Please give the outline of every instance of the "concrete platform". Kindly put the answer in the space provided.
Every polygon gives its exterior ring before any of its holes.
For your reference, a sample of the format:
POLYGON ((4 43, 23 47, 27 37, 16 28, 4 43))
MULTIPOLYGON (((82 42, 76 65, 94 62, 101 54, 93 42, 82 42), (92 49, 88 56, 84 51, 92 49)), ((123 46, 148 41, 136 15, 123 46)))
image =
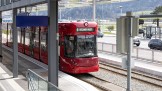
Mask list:
MULTIPOLYGON (((132 59, 134 62, 134 68, 132 69, 136 70, 150 74, 155 75, 161 77, 162 77, 162 69, 161 71, 162 67, 161 64, 150 62, 146 60, 133 58, 132 59)), ((100 61, 101 61, 112 64, 120 66, 122 65, 122 58, 123 56, 113 54, 109 53, 98 53, 98 55, 100 59, 100 61)))
POLYGON ((23 81, 22 76, 17 77, 19 78, 14 78, 10 75, 8 74, 3 64, 1 62, 0 65, 0 91, 28 91, 24 89, 15 81, 18 80, 22 79, 23 81))

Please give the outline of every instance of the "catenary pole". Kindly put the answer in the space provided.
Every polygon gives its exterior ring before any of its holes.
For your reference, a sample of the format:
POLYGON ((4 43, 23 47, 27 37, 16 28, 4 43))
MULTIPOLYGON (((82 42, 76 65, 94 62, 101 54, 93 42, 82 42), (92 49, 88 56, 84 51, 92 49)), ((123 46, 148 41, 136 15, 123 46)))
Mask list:
POLYGON ((127 39, 128 43, 127 57, 127 91, 131 91, 131 58, 132 52, 131 54, 132 48, 132 24, 133 26, 132 19, 132 13, 130 12, 126 12, 126 16, 127 16, 126 20, 126 24, 127 28, 126 26, 128 33, 127 31, 128 35, 127 37, 129 38, 127 38, 128 40, 127 39))
POLYGON ((13 16, 12 14, 13 18, 13 22, 12 29, 12 33, 13 35, 12 34, 13 38, 13 76, 14 78, 18 77, 18 48, 17 35, 16 22, 17 9, 15 7, 13 10, 13 16))
POLYGON ((58 22, 58 0, 48 0, 48 15, 49 19, 48 34, 48 44, 47 42, 48 46, 47 44, 48 48, 48 81, 55 85, 56 86, 58 86, 58 47, 57 38, 58 22))
POLYGON ((96 15, 96 0, 93 0, 93 21, 95 21, 96 15))
POLYGON ((2 12, 0 12, 0 62, 2 62, 2 12))

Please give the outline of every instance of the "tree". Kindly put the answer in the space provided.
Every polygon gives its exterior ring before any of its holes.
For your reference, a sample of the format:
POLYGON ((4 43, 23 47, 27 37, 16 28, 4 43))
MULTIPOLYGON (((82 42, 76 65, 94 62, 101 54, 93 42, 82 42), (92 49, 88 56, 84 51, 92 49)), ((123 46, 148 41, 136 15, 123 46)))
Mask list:
MULTIPOLYGON (((157 6, 151 14, 153 14, 157 15, 162 13, 162 6, 158 6, 158 8, 157 6)), ((159 19, 153 19, 153 23, 157 22, 157 26, 159 26, 159 19)))
POLYGON ((158 6, 158 8, 157 6, 151 14, 158 14, 162 13, 162 6, 158 6))

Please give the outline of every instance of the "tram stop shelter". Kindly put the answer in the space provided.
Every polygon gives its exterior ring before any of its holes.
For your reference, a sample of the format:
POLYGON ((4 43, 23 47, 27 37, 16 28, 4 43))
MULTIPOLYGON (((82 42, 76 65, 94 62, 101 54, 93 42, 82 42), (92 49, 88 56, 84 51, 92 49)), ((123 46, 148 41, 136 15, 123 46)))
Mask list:
MULTIPOLYGON (((61 1, 59 0, 0 0, 0 20, 1 18, 0 25, 0 40, 2 41, 2 12, 10 10, 12 11, 12 28, 13 44, 13 64, 13 69, 12 74, 13 72, 13 77, 16 78, 18 77, 18 48, 17 27, 18 27, 22 28, 19 26, 17 26, 17 22, 18 22, 16 17, 19 16, 24 16, 24 14, 27 18, 28 8, 32 7, 36 5, 47 3, 48 11, 48 17, 47 15, 48 21, 48 57, 48 81, 51 85, 51 82, 56 88, 57 90, 58 84, 58 41, 58 37, 59 37, 57 33, 58 29, 58 1, 61 1), (21 11, 23 11, 21 10, 25 8, 25 13, 20 15, 21 11)), ((96 1, 94 0, 93 1, 93 20, 95 20, 95 5, 96 1)), ((2 57, 2 43, 1 41, 0 44, 0 57, 2 57)), ((21 20, 21 19, 22 18, 18 19, 21 20)), ((1 62, 2 60, 2 59, 0 60, 1 62)))
POLYGON ((161 39, 161 30, 159 22, 161 17, 162 19, 162 15, 158 15, 154 14, 152 15, 140 15, 139 18, 144 19, 152 19, 156 20, 156 22, 155 20, 156 24, 148 24, 146 27, 146 38, 152 38, 150 37, 155 36, 155 38, 158 38, 161 39), (158 36, 159 37, 157 37, 157 36, 158 36))
MULTIPOLYGON (((58 21, 58 16, 57 18, 58 12, 58 0, 0 0, 0 20, 1 18, 0 25, 1 25, 0 30, 0 40, 2 41, 2 12, 5 11, 12 10, 12 17, 13 23, 12 27, 13 33, 12 32, 13 36, 13 76, 14 78, 18 77, 18 49, 17 34, 16 17, 18 13, 18 10, 21 10, 21 8, 25 8, 25 12, 27 7, 39 4, 46 3, 48 4, 48 23, 49 21, 48 27, 49 31, 48 36, 48 63, 49 61, 48 70, 48 81, 56 86, 58 86, 58 63, 57 40, 57 33, 56 35, 58 28, 57 29, 58 21)), ((2 43, 1 41, 0 44, 0 55, 2 58, 2 43)), ((1 60, 2 62, 2 59, 1 60)))

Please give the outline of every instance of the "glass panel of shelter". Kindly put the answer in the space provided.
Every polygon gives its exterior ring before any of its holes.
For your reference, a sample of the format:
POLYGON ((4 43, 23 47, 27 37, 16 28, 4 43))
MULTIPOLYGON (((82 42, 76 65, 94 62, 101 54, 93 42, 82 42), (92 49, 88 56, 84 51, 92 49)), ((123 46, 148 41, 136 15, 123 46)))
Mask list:
POLYGON ((12 23, 7 23, 8 25, 8 45, 11 49, 12 47, 13 42, 12 35, 12 31, 13 33, 12 27, 12 23))
POLYGON ((7 23, 2 23, 2 36, 3 40, 2 41, 4 45, 7 45, 7 23))

